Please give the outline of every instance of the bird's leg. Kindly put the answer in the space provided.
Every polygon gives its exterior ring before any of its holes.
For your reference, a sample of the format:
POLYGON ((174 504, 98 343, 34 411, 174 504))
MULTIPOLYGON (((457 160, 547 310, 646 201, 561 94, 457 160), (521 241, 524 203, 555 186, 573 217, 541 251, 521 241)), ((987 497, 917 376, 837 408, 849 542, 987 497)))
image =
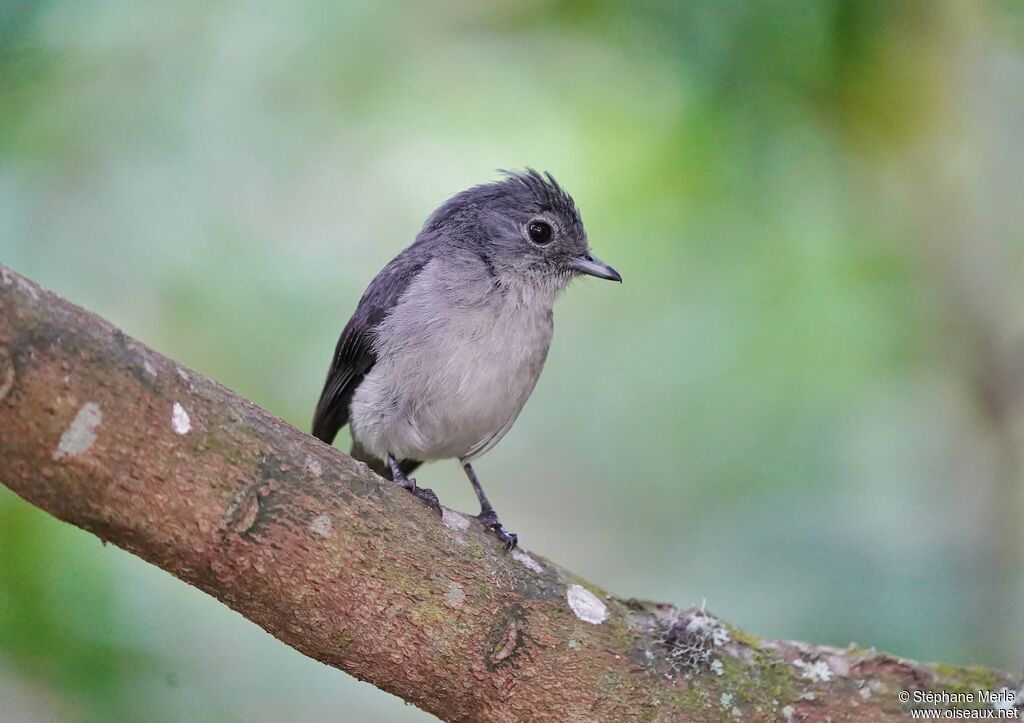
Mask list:
POLYGON ((463 467, 480 502, 481 511, 477 518, 485 528, 492 529, 500 540, 504 543, 506 550, 513 550, 517 545, 517 535, 509 531, 504 527, 487 498, 479 482, 473 469, 469 463, 464 463, 463 467))
POLYGON ((398 463, 392 454, 388 454, 387 463, 391 471, 393 481, 400 486, 409 491, 425 503, 441 516, 442 513, 438 498, 431 489, 418 487, 414 478, 411 478, 401 471, 398 463))

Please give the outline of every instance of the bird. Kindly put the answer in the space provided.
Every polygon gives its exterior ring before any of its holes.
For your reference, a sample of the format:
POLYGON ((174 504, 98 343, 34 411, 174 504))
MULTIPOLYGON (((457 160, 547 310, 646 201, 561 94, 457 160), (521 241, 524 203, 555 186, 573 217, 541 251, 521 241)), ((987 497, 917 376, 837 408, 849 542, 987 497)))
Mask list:
POLYGON ((369 284, 338 340, 312 422, 313 435, 331 445, 342 426, 350 424, 353 456, 404 488, 441 514, 440 502, 432 490, 418 486, 411 474, 424 461, 458 459, 476 494, 481 509, 477 519, 511 551, 518 545, 518 536, 505 528, 483 489, 471 464, 506 436, 538 382, 552 340, 554 302, 572 280, 583 275, 621 282, 621 274, 593 254, 575 201, 551 175, 528 168, 522 171, 502 171, 500 180, 471 187, 447 199, 429 217, 411 244, 390 261, 369 284))

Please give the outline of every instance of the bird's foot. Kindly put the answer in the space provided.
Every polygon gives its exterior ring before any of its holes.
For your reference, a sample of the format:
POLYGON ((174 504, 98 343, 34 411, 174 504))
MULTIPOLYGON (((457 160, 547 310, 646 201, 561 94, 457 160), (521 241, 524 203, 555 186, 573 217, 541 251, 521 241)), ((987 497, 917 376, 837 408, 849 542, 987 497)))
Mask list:
POLYGON ((442 515, 442 510, 437 496, 431 489, 419 487, 414 478, 407 477, 403 476, 395 480, 397 484, 410 492, 422 501, 440 516, 442 515))
POLYGON ((443 515, 441 506, 437 495, 429 488, 415 487, 410 491, 417 497, 431 508, 439 517, 443 515))
POLYGON ((476 517, 486 529, 493 530, 500 541, 504 544, 506 551, 511 551, 517 547, 518 540, 518 536, 505 528, 493 510, 483 511, 476 517))

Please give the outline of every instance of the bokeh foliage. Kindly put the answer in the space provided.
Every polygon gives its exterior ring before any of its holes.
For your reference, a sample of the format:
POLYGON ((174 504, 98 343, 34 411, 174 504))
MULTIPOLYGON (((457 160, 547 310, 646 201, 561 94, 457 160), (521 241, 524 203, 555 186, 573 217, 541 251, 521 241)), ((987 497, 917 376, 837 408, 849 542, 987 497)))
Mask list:
MULTIPOLYGON (((1022 504, 1024 285, 1024 10, 1015 2, 855 0, 433 3, 221 0, 156 3, 9 0, 0 5, 0 259, 296 424, 306 426, 337 334, 371 275, 410 240, 428 212, 448 195, 507 166, 551 170, 576 196, 596 252, 624 272, 623 287, 581 282, 559 304, 555 344, 539 387, 512 434, 478 465, 493 501, 523 542, 621 593, 699 604, 764 635, 877 646, 911 657, 1019 668, 1024 654, 1022 504)), ((414 709, 292 653, 202 595, 0 493, 0 692, 25 720, 253 720, 421 717, 414 709)), ((436 464, 419 476, 451 505, 472 511, 472 495, 454 464, 436 464)))

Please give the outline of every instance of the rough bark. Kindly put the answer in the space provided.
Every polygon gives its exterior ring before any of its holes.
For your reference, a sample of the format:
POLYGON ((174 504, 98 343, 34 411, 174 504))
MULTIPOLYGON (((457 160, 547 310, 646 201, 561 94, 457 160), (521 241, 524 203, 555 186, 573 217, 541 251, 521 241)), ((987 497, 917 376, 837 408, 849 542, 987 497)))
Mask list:
POLYGON ((441 520, 413 497, 371 473, 365 466, 142 344, 0 265, 0 480, 27 501, 143 558, 218 599, 301 652, 377 686, 447 720, 720 720, 725 718, 878 721, 902 718, 914 704, 899 701, 900 691, 1015 691, 1019 682, 995 671, 921 664, 868 650, 759 639, 702 611, 618 598, 534 553, 508 553, 473 520, 446 509, 441 520))

